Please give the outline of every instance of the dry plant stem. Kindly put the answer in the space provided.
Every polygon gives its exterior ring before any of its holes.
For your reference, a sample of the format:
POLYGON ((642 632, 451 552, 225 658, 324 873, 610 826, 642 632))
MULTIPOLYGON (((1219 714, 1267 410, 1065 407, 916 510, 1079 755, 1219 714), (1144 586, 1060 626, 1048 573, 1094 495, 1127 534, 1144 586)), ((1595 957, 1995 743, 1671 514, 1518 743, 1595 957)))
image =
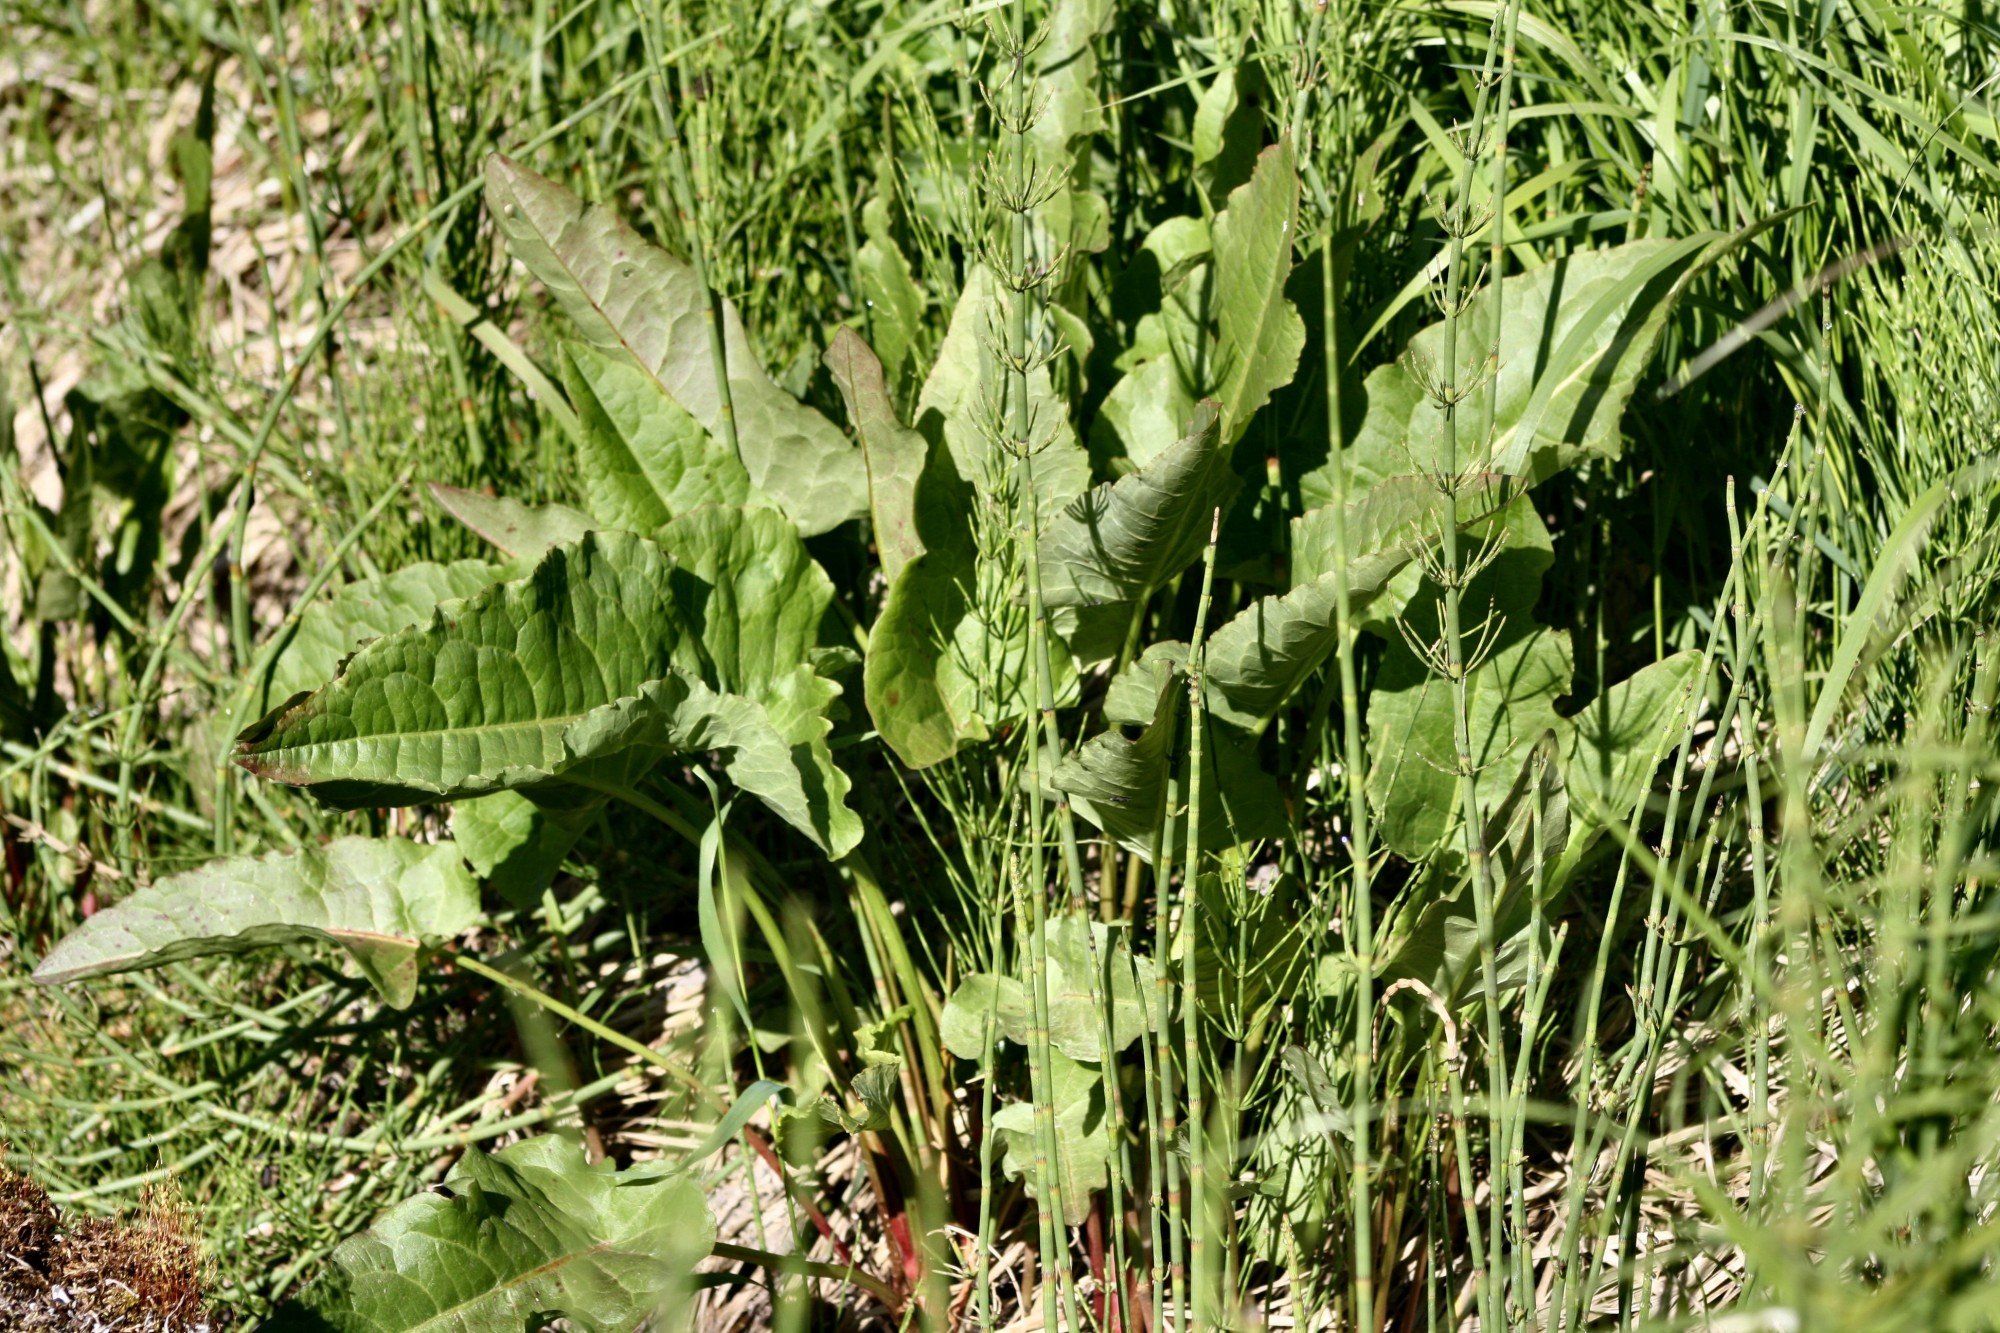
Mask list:
POLYGON ((860 1269, 813 1261, 791 1254, 778 1254, 760 1249, 718 1241, 713 1244, 711 1252, 715 1258, 753 1264, 778 1272, 849 1284, 862 1289, 881 1302, 893 1316, 902 1314, 905 1302, 887 1283, 860 1269))

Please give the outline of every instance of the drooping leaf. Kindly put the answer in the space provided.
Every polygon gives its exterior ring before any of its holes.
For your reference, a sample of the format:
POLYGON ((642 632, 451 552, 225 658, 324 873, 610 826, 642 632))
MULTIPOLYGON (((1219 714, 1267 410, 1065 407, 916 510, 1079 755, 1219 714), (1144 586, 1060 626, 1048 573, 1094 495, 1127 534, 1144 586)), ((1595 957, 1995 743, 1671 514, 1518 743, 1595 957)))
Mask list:
MULTIPOLYGON (((1483 459, 1492 471, 1539 481, 1587 456, 1617 457, 1622 449, 1618 420, 1651 359, 1687 269, 1713 236, 1678 241, 1644 240, 1573 254, 1502 282, 1498 298, 1504 319, 1491 387, 1458 407, 1457 466, 1483 459), (1468 423, 1480 420, 1490 393, 1495 436, 1487 449, 1468 423)), ((1434 324, 1414 334, 1403 354, 1369 374, 1363 387, 1367 412, 1347 451, 1353 495, 1385 477, 1444 466, 1444 418, 1421 381, 1464 386, 1482 381, 1493 346, 1494 288, 1488 285, 1461 316, 1455 366, 1445 366, 1443 324, 1434 324)), ((1299 489, 1308 508, 1331 499, 1330 462, 1303 472, 1299 489)))
MULTIPOLYGON (((585 205, 570 192, 496 153, 486 161, 486 190, 489 207, 514 257, 545 285, 588 343, 602 351, 627 356, 707 430, 719 438, 724 403, 712 370, 712 315, 690 266, 647 242, 606 207, 585 205)), ((809 535, 825 532, 866 510, 866 478, 859 453, 832 423, 776 386, 758 361, 732 305, 722 303, 729 398, 743 464, 756 488, 774 501, 809 535)))
MULTIPOLYGON (((1185 644, 1156 644, 1112 681, 1104 711, 1108 729, 1067 754, 1052 776, 1053 787, 1070 796, 1074 810, 1128 850, 1150 862, 1171 779, 1180 775, 1186 761, 1183 719, 1185 644), (1149 689, 1153 699, 1134 714, 1134 696, 1149 689)), ((1286 830, 1283 796, 1235 732, 1213 727, 1205 738, 1201 838, 1204 849, 1221 850, 1247 841, 1281 836, 1286 830)))
POLYGON ((925 550, 917 512, 919 486, 930 451, 921 433, 902 424, 889 395, 882 365, 865 341, 846 327, 837 333, 823 359, 845 401, 866 461, 875 540, 885 577, 892 585, 905 565, 925 550))
POLYGON ((838 690, 807 666, 831 590, 784 519, 773 512, 703 508, 664 527, 659 544, 621 533, 600 533, 549 552, 528 578, 496 586, 361 650, 334 682, 256 723, 238 742, 238 761, 258 775, 304 787, 333 805, 411 804, 602 776, 604 762, 619 759, 622 779, 668 753, 724 748, 732 777, 837 856, 859 839, 858 819, 843 804, 848 785, 825 748, 825 710, 838 690))
POLYGON ((1249 180, 1229 195, 1227 206, 1216 215, 1213 228, 1216 303, 1215 394, 1221 405, 1224 441, 1234 444, 1273 391, 1292 381, 1305 338, 1304 322, 1285 294, 1295 239, 1299 185, 1289 138, 1261 152, 1249 180))
POLYGON ((715 1226, 697 1182, 662 1163, 642 1163, 620 1171, 611 1162, 587 1166, 580 1145, 563 1135, 543 1134, 490 1154, 471 1147, 446 1176, 440 1191, 419 1194, 391 1208, 366 1232, 336 1247, 323 1274, 277 1316, 273 1326, 320 1329, 338 1333, 527 1333, 558 1313, 573 1326, 597 1333, 618 1333, 680 1313, 693 1269, 714 1244, 715 1226))
POLYGON ((605 525, 645 534, 698 505, 758 505, 770 503, 753 487, 741 462, 710 438, 708 432, 661 388, 657 381, 626 358, 607 355, 586 345, 572 344, 565 349, 564 380, 579 419, 578 470, 592 514, 605 525))
POLYGON ((1136 472, 1086 492, 1049 524, 1042 538, 1043 599, 1049 607, 1142 601, 1198 557, 1207 539, 1215 511, 1228 505, 1240 484, 1218 434, 1216 405, 1207 401, 1198 407, 1183 439, 1136 472))
MULTIPOLYGON (((1332 527, 1330 507, 1321 507, 1293 521, 1293 543, 1300 579, 1290 592, 1261 598, 1215 632, 1208 646, 1208 696, 1211 713, 1239 734, 1257 736, 1337 646, 1339 606, 1331 560, 1332 527)), ((1400 477, 1351 499, 1345 509, 1349 612, 1361 623, 1399 613, 1412 595, 1421 571, 1417 557, 1442 532, 1438 525, 1449 512, 1432 483, 1421 477, 1400 477)), ((1460 524, 1476 531, 1494 520, 1494 506, 1510 500, 1516 489, 1506 478, 1492 477, 1471 482, 1460 496, 1460 524)), ((1513 498, 1507 513, 1530 525, 1545 549, 1548 539, 1528 502, 1513 498)))
POLYGON ((346 837, 320 848, 216 861, 145 886, 89 918, 55 947, 36 969, 35 979, 47 984, 301 941, 327 941, 341 946, 391 1006, 406 1008, 415 995, 420 955, 427 944, 456 936, 480 921, 477 886, 452 843, 425 845, 406 840, 346 837))
MULTIPOLYGON (((1334 575, 1326 572, 1285 592, 1260 598, 1213 633, 1206 648, 1207 697, 1211 715, 1243 736, 1257 736, 1335 648, 1338 636, 1338 599, 1334 575)), ((1399 540, 1399 530, 1392 525, 1376 531, 1377 546, 1355 546, 1347 580, 1350 614, 1366 607, 1415 557, 1415 547, 1399 540)), ((1358 519, 1356 529, 1367 532, 1372 522, 1358 519)))
POLYGON ((476 559, 446 563, 418 562, 382 576, 343 584, 325 599, 313 602, 300 613, 296 630, 273 664, 266 699, 283 699, 327 682, 355 650, 370 640, 428 620, 439 605, 477 592, 511 575, 507 567, 476 559))
POLYGON ((1050 1052, 1050 1099, 1054 1106, 1055 1142, 1054 1181, 1036 1167, 1040 1153, 1033 1101, 1014 1101, 995 1113, 992 1124, 1003 1142, 1003 1168, 1010 1177, 1024 1180, 1030 1196, 1052 1202, 1059 1191, 1064 1221, 1071 1227, 1082 1225, 1090 1213, 1092 1196, 1108 1184, 1108 1165, 1116 1130, 1107 1123, 1100 1073, 1094 1066, 1076 1061, 1059 1051, 1050 1052))
POLYGON ((442 508, 505 555, 530 563, 538 560, 548 549, 577 541, 585 534, 602 526, 580 511, 557 503, 533 507, 505 497, 492 497, 480 493, 433 483, 428 489, 442 508))

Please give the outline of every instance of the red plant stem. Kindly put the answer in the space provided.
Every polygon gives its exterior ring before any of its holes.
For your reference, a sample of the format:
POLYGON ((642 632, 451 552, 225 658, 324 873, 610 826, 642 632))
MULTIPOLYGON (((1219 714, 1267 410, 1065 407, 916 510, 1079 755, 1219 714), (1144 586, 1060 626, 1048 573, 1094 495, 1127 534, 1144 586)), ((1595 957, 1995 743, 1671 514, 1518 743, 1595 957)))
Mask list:
POLYGON ((853 1263, 850 1249, 833 1231, 827 1219, 805 1190, 796 1187, 764 1136, 757 1129, 745 1127, 744 1134, 749 1143, 778 1177, 780 1181, 823 1238, 830 1243, 841 1264, 852 1267, 853 1263))

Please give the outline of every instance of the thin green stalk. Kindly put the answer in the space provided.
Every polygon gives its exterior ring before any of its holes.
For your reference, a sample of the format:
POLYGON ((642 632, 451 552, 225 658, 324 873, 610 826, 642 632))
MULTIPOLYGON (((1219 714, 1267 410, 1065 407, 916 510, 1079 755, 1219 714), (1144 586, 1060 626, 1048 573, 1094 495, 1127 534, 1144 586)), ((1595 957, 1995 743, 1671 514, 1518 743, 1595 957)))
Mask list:
POLYGON ((1338 631, 1336 653, 1342 717, 1343 779, 1346 801, 1352 933, 1348 943, 1357 969, 1353 1043, 1355 1067, 1353 1087, 1354 1165, 1349 1198, 1354 1267, 1352 1283, 1356 1327, 1367 1333, 1375 1331, 1373 1188, 1374 996, 1375 949, 1372 889, 1372 835, 1366 790, 1366 758, 1355 657, 1358 633, 1352 610, 1349 549, 1345 521, 1348 492, 1343 392, 1344 368, 1339 335, 1339 266, 1330 234, 1322 249, 1323 344, 1333 487, 1330 505, 1332 564, 1338 631))
MULTIPOLYGON (((991 1285, 991 1254, 994 1221, 993 1200, 994 1147, 998 1136, 993 1127, 995 1092, 994 1054, 998 1025, 1000 987, 993 986, 986 1017, 979 1068, 981 1081, 979 1214, 974 1279, 980 1333, 991 1333, 995 1326, 991 1285)), ((994 915, 992 968, 1004 975, 998 915, 994 915)), ((1009 855, 1009 881, 1019 878, 1009 855)))
POLYGON ((1213 1304, 1214 1287, 1207 1268, 1209 1190, 1203 1077, 1200 1052, 1200 1005, 1198 989, 1200 926, 1201 812, 1206 714, 1203 679, 1206 623, 1213 595, 1213 578, 1221 514, 1216 510, 1204 554, 1203 581, 1188 655, 1189 744, 1185 783, 1188 791, 1181 933, 1181 957, 1184 1069, 1187 1085, 1189 1153, 1188 1176, 1188 1263, 1193 1291, 1193 1320, 1185 1326, 1195 1329, 1222 1317, 1213 1304))
MULTIPOLYGON (((1153 1312, 1153 1333, 1161 1333, 1167 1302, 1164 1298, 1170 1285, 1177 1331, 1185 1325, 1186 1279, 1183 1179, 1176 1139, 1178 1125, 1174 1059, 1171 1044, 1172 988, 1170 894, 1175 847, 1177 843, 1175 822, 1181 799, 1180 777, 1170 769, 1163 804, 1159 850, 1155 858, 1154 957, 1156 970, 1154 1004, 1155 1072, 1159 1113, 1153 1138, 1164 1167, 1167 1255, 1164 1261, 1156 1247, 1154 1263, 1155 1298, 1153 1312)), ((1155 1174, 1155 1206, 1158 1210, 1161 1175, 1155 1174)))
MULTIPOLYGON (((1753 976, 1748 988, 1752 1045, 1752 1089, 1750 1105, 1750 1176, 1747 1194, 1749 1211, 1755 1216, 1760 1207, 1767 1171, 1770 1093, 1770 1015, 1764 987, 1755 981, 1765 964, 1769 909, 1769 881, 1758 757, 1759 741, 1755 713, 1746 713, 1740 731, 1747 804, 1753 887, 1749 963, 1753 976)), ((1734 670, 1740 678, 1749 665, 1750 627, 1742 580, 1738 580, 1732 601, 1734 670)), ((1732 566, 1740 567, 1742 559, 1742 531, 1738 511, 1734 477, 1730 477, 1725 492, 1732 566)))
MULTIPOLYGON (((728 372, 722 300, 711 284, 706 230, 694 191, 674 106, 666 82, 670 66, 678 73, 680 65, 666 54, 660 0, 637 0, 647 58, 655 76, 649 84, 667 148, 672 210, 685 230, 685 239, 695 278, 710 316, 709 354, 719 406, 717 433, 728 452, 740 459, 741 454, 728 372)), ((686 101, 685 78, 680 80, 681 100, 686 101)))
MULTIPOLYGON (((1030 786, 1029 817, 1030 873, 1027 886, 1035 1044, 1041 1048, 1042 1081, 1034 1100, 1038 1156, 1046 1156, 1042 1212, 1045 1323, 1056 1328, 1057 1288, 1071 1328, 1078 1327, 1073 1283, 1068 1280, 1066 1216, 1058 1166, 1058 1145, 1048 1049, 1048 990, 1044 934, 1046 923, 1045 792, 1054 789, 1053 770, 1062 750, 1056 712, 1049 628, 1042 592, 1038 537, 1039 515, 1035 471, 1035 425, 1028 395, 1032 353, 1029 334, 1030 293, 1048 278, 1033 269, 1029 246, 1029 218, 1036 190, 1028 137, 1036 111, 1032 95, 1026 8, 1022 0, 1011 5, 1007 45, 1009 101, 1003 117, 1012 182, 1001 205, 1009 217, 1006 280, 1012 291, 1003 361, 1007 369, 1007 440, 1018 466, 1020 489, 1017 499, 1028 619, 1029 655, 1043 740, 1035 749, 1035 780, 1030 786)), ((1083 901, 1080 859, 1067 798, 1058 793, 1057 803, 1068 898, 1073 909, 1083 901)))
MULTIPOLYGON (((1466 479, 1460 458, 1459 409, 1481 386, 1457 381, 1461 372, 1458 351, 1461 316, 1466 305, 1465 240, 1471 228, 1471 184, 1485 134, 1488 92, 1505 14, 1497 14, 1486 55, 1456 196, 1457 213, 1445 219, 1450 233, 1443 304, 1441 381, 1432 390, 1442 414, 1443 453, 1437 478, 1447 500, 1439 561, 1433 572, 1442 590, 1441 666, 1451 688, 1457 806, 1479 937, 1480 995, 1486 1030, 1485 1051, 1491 1222, 1488 1244, 1501 1245, 1498 1153, 1504 1150, 1505 1125, 1498 1107, 1508 1102, 1505 1040, 1498 973, 1493 882, 1477 788, 1478 771, 1471 739, 1470 673, 1479 665, 1467 656, 1462 593, 1482 558, 1467 561, 1460 550, 1460 491, 1466 479)), ((1505 1271, 1490 1252, 1481 1261, 1480 1307, 1482 1327, 1498 1326, 1499 1296, 1492 1285, 1505 1271)), ((1491 433, 1478 438, 1473 468, 1484 468, 1491 433)), ((1467 1194, 1468 1220, 1475 1208, 1467 1194)))

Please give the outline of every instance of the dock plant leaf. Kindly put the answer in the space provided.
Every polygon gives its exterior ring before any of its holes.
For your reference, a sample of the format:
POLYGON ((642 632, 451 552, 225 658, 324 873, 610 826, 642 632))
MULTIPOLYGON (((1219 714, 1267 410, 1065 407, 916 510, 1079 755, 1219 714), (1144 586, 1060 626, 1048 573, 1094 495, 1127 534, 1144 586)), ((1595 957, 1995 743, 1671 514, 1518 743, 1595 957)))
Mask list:
POLYGON ((543 1134, 492 1153, 470 1147, 435 1191, 421 1193, 392 1207, 368 1231, 336 1247, 320 1277, 279 1313, 273 1327, 322 1329, 342 1333, 525 1333, 557 1315, 591 1333, 621 1333, 677 1311, 689 1297, 691 1272, 715 1242, 716 1227, 697 1182, 662 1162, 648 1162, 617 1170, 611 1162, 587 1165, 580 1144, 563 1135, 543 1134))
POLYGON ((344 837, 323 847, 214 861, 145 886, 85 920, 46 956, 34 973, 38 982, 53 983, 296 942, 323 941, 341 946, 390 1005, 407 1008, 415 994, 420 959, 426 945, 458 935, 481 921, 477 885, 453 843, 423 844, 400 838, 344 837))

